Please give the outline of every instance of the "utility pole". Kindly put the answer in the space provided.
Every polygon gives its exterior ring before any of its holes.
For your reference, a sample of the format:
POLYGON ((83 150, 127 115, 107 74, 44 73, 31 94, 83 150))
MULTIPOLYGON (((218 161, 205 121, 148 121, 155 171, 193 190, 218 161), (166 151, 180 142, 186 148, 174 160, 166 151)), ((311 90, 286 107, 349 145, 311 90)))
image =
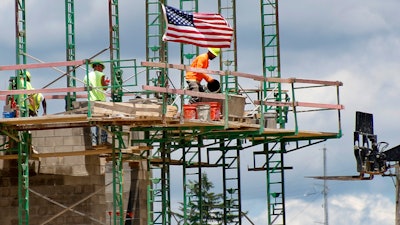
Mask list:
POLYGON ((398 162, 395 168, 396 180, 395 186, 396 184, 396 203, 395 201, 396 206, 395 223, 395 225, 400 225, 400 208, 399 204, 400 196, 400 190, 399 186, 400 182, 400 177, 399 164, 398 162))
MULTIPOLYGON (((328 218, 328 203, 327 199, 328 191, 327 183, 327 179, 324 179, 323 182, 323 186, 324 204, 324 225, 329 225, 328 218)), ((323 174, 324 172, 323 176, 325 177, 327 176, 327 172, 326 155, 326 150, 327 150, 325 146, 324 145, 323 152, 323 174)))

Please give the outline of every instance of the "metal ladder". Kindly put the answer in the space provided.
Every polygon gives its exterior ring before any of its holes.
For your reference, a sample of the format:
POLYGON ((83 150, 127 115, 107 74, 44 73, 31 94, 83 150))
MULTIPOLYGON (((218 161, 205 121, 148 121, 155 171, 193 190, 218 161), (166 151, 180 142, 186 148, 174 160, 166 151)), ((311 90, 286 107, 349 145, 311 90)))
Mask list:
MULTIPOLYGON (((232 43, 230 48, 222 49, 220 57, 220 69, 224 71, 237 71, 238 64, 237 55, 236 29, 236 6, 235 1, 226 1, 218 0, 218 4, 219 12, 227 21, 233 29, 234 31, 232 43)), ((228 92, 237 94, 239 90, 238 79, 236 76, 224 76, 221 81, 221 85, 222 89, 228 92)))
MULTIPOLYGON (((163 14, 161 5, 159 0, 146 0, 146 60, 152 62, 167 62, 168 54, 167 48, 167 44, 161 40, 164 33, 163 14)), ((146 85, 151 85, 164 87, 167 81, 166 74, 164 69, 147 67, 146 70, 146 85)), ((155 97, 160 98, 159 94, 155 92, 155 97)))
MULTIPOLYGON (((76 52, 75 37, 75 25, 74 0, 65 0, 66 8, 65 12, 66 34, 66 61, 74 61, 76 58, 75 50, 76 52)), ((76 72, 74 66, 66 66, 67 76, 67 87, 76 87, 76 72)), ((72 110, 73 106, 72 104, 76 99, 76 92, 68 92, 65 98, 66 104, 66 111, 72 110)))
POLYGON ((224 201, 223 220, 223 224, 241 224, 241 209, 240 168, 240 151, 242 148, 242 142, 238 139, 224 139, 220 139, 219 147, 211 147, 207 148, 208 154, 207 160, 209 164, 218 165, 222 168, 223 180, 223 197, 224 201), (212 153, 220 153, 219 157, 212 156, 212 153))
POLYGON ((110 58, 112 62, 110 65, 111 67, 111 71, 112 75, 111 80, 111 96, 113 102, 122 102, 123 91, 122 88, 123 84, 122 71, 120 68, 120 52, 119 21, 119 13, 118 0, 109 1, 109 9, 111 13, 110 16, 110 25, 111 29, 110 31, 111 35, 110 40, 110 58))
MULTIPOLYGON (((285 143, 283 142, 275 142, 277 143, 264 144, 264 148, 261 154, 265 154, 266 158, 266 162, 265 167, 267 175, 267 193, 268 215, 268 225, 285 225, 285 208, 284 177, 284 159, 285 143)), ((279 31, 278 0, 261 0, 262 34, 263 73, 263 77, 281 78, 280 58, 279 31)), ((261 89, 262 90, 261 101, 269 95, 268 91, 272 91, 276 101, 280 102, 282 99, 281 83, 267 82, 263 82, 261 89)), ((261 110, 261 114, 271 111, 277 113, 277 121, 281 129, 285 127, 285 121, 283 118, 283 110, 279 107, 268 107, 264 106, 261 110)), ((260 153, 254 152, 255 155, 260 153)))

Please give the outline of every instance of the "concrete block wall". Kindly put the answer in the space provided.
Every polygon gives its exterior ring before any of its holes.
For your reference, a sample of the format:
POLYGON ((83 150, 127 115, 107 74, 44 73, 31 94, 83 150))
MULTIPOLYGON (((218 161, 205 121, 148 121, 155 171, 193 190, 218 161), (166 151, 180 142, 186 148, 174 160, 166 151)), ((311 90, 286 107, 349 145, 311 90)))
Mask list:
MULTIPOLYGON (((92 156, 55 157, 41 158, 30 163, 34 166, 30 172, 29 184, 31 191, 29 195, 30 225, 41 224, 65 210, 61 215, 54 218, 49 224, 74 224, 79 225, 102 224, 108 224, 111 218, 109 212, 113 212, 112 167, 112 162, 106 162, 105 158, 96 155, 92 156), (76 212, 64 209, 74 204, 78 204, 73 208, 76 212), (99 190, 98 194, 93 193, 99 190)), ((141 163, 123 162, 123 189, 124 215, 128 210, 128 205, 134 205, 133 212, 134 217, 131 221, 130 225, 147 225, 147 199, 146 188, 148 180, 145 160, 141 163)), ((32 144, 37 153, 65 152, 89 150, 93 148, 91 144, 90 128, 67 128, 63 129, 31 131, 32 137, 32 144)), ((17 191, 18 183, 17 160, 0 160, 0 207, 0 225, 11 225, 18 224, 18 195, 17 191)))
MULTIPOLYGON (((43 130, 32 131, 32 144, 35 150, 39 153, 72 152, 77 151, 83 151, 91 148, 91 143, 90 128, 65 128, 61 129, 43 130)), ((40 164, 38 173, 47 174, 52 174, 76 176, 85 176, 95 174, 100 174, 104 173, 104 168, 105 160, 100 158, 97 156, 80 156, 56 157, 40 158, 40 164)))
MULTIPOLYGON (((50 224, 75 224, 79 225, 94 224, 100 224, 94 220, 105 221, 105 204, 100 201, 103 197, 103 192, 93 195, 97 189, 102 189, 104 180, 100 176, 97 183, 93 183, 94 179, 88 179, 84 177, 73 177, 61 175, 45 175, 41 174, 30 177, 30 184, 29 203, 29 225, 41 224, 48 220, 50 224), (71 206, 77 204, 73 209, 75 213, 64 209, 71 206), (83 199, 91 194, 92 196, 86 200, 78 204, 83 199), (66 212, 56 217, 54 216, 64 211, 66 212)), ((0 206, 3 208, 0 211, 0 224, 5 225, 11 225, 18 224, 18 209, 17 174, 9 174, 9 176, 4 176, 0 177, 0 206)))

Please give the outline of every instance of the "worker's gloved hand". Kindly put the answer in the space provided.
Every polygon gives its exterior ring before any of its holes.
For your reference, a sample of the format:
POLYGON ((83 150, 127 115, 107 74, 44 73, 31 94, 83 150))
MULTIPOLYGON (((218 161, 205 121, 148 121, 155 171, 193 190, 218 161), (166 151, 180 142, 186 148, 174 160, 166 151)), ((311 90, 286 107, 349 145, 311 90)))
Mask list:
POLYGON ((105 82, 107 86, 110 84, 110 79, 109 78, 105 78, 105 82))

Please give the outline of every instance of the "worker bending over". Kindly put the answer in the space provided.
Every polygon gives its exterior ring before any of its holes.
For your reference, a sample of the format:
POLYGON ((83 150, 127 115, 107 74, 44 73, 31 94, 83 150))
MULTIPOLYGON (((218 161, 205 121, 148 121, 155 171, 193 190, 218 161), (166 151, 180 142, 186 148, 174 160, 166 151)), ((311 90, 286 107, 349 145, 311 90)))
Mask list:
POLYGON ((47 106, 46 101, 42 93, 34 93, 36 94, 29 95, 29 107, 28 105, 29 111, 29 116, 33 116, 32 117, 38 116, 40 105, 42 105, 43 109, 43 116, 47 114, 47 106))
MULTIPOLYGON (((36 117, 34 116, 38 116, 40 105, 42 105, 43 109, 43 114, 41 115, 46 115, 47 113, 47 106, 46 101, 42 93, 33 93, 35 94, 30 94, 28 97, 28 102, 29 116, 36 117)), ((29 71, 26 71, 26 89, 29 90, 34 90, 34 89, 31 84, 31 75, 29 71)))
MULTIPOLYGON (((188 71, 186 74, 186 81, 189 86, 189 90, 201 92, 205 91, 204 87, 200 84, 203 79, 208 83, 214 83, 218 82, 218 86, 219 84, 220 83, 211 76, 207 74, 195 72, 188 71)), ((220 49, 218 48, 208 48, 208 52, 206 53, 201 54, 196 57, 191 64, 191 67, 195 68, 199 68, 208 69, 209 64, 209 60, 212 60, 217 57, 220 53, 220 49)), ((193 95, 189 101, 192 104, 200 101, 199 97, 193 95)))

